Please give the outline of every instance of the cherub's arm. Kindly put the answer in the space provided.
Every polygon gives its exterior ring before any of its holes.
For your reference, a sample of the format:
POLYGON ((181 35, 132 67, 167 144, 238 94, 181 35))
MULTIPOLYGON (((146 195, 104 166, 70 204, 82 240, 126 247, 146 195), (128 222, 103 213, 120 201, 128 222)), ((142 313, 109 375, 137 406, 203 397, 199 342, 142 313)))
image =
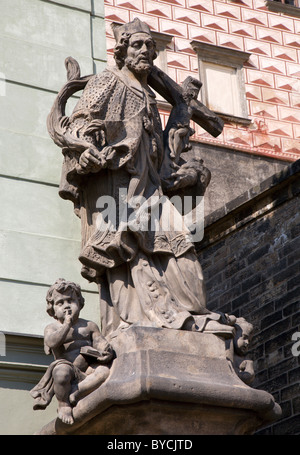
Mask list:
POLYGON ((71 315, 66 315, 64 322, 59 326, 55 324, 51 324, 49 325, 45 328, 44 337, 44 341, 45 345, 51 349, 54 349, 60 346, 64 343, 66 337, 72 324, 72 319, 71 315))

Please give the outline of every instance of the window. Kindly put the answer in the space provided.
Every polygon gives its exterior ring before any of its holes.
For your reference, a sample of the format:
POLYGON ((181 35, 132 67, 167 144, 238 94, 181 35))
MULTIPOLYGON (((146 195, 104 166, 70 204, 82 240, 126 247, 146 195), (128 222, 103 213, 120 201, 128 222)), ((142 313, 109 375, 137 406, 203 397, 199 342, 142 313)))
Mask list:
POLYGON ((210 109, 230 120, 242 123, 249 123, 248 117, 243 70, 243 63, 248 60, 251 54, 244 52, 212 45, 192 40, 191 44, 198 56, 199 66, 199 77, 203 85, 200 93, 201 101, 210 109))
POLYGON ((299 6, 296 3, 298 2, 295 0, 272 0, 274 1, 281 2, 279 3, 286 4, 295 6, 299 6))
POLYGON ((244 116, 241 109, 241 103, 239 102, 237 77, 236 76, 237 71, 235 68, 219 65, 213 63, 203 62, 203 66, 204 80, 202 81, 205 85, 206 89, 206 98, 205 103, 211 110, 226 114, 231 114, 240 117, 244 116), (225 86, 227 90, 223 90, 225 86))
POLYGON ((160 68, 160 69, 166 73, 167 73, 167 55, 166 51, 167 45, 171 43, 173 36, 165 33, 161 33, 153 31, 151 31, 151 33, 156 43, 157 53, 157 58, 155 61, 155 65, 160 68))
POLYGON ((265 0, 265 3, 269 11, 280 13, 287 15, 296 17, 300 17, 300 0, 265 0))
MULTIPOLYGON (((151 33, 156 43, 157 57, 154 62, 155 67, 156 66, 167 74, 168 72, 167 57, 167 53, 166 49, 168 45, 172 42, 173 36, 168 34, 159 32, 151 31, 151 33)), ((158 103, 159 107, 164 107, 168 106, 169 108, 169 103, 159 94, 155 91, 156 99, 158 103)))

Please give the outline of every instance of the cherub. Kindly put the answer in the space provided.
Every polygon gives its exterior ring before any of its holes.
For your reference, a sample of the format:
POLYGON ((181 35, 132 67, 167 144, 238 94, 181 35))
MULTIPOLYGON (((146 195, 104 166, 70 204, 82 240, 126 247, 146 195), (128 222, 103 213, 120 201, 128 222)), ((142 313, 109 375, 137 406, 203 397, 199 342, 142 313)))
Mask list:
POLYGON ((52 353, 55 360, 51 363, 42 379, 30 392, 35 400, 34 409, 46 409, 54 394, 58 402, 58 418, 70 425, 74 423, 72 409, 81 398, 97 388, 107 379, 114 354, 113 349, 101 334, 99 328, 94 322, 83 319, 79 317, 80 312, 84 305, 84 299, 79 285, 59 278, 49 289, 47 295, 47 311, 50 316, 54 317, 55 321, 46 327, 44 333, 44 346, 46 354, 52 353))
POLYGON ((236 333, 234 339, 234 366, 235 370, 240 378, 248 385, 252 383, 254 379, 255 375, 253 365, 253 361, 245 358, 248 352, 249 346, 252 339, 253 333, 253 325, 248 322, 243 318, 237 318, 235 325, 236 333))

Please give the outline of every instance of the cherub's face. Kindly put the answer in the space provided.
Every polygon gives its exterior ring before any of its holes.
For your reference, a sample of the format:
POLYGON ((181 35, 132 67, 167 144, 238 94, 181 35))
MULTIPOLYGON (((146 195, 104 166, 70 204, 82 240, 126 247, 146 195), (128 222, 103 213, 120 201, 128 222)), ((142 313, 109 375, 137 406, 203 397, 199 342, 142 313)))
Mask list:
POLYGON ((73 320, 77 318, 80 312, 80 304, 77 296, 75 292, 71 290, 67 290, 63 294, 55 290, 53 292, 53 296, 54 304, 53 302, 54 317, 59 321, 63 322, 67 314, 71 315, 73 320))
POLYGON ((251 338, 250 333, 248 333, 245 329, 237 339, 235 343, 236 351, 241 355, 246 355, 248 351, 251 340, 251 338))

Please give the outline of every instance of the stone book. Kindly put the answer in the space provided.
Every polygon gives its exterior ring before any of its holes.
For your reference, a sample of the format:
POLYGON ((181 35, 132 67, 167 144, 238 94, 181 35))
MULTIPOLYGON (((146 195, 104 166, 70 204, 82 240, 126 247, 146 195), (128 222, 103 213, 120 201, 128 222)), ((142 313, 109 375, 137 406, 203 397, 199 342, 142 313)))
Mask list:
POLYGON ((82 346, 80 350, 80 354, 91 357, 97 358, 101 356, 103 354, 96 349, 90 346, 82 346))

